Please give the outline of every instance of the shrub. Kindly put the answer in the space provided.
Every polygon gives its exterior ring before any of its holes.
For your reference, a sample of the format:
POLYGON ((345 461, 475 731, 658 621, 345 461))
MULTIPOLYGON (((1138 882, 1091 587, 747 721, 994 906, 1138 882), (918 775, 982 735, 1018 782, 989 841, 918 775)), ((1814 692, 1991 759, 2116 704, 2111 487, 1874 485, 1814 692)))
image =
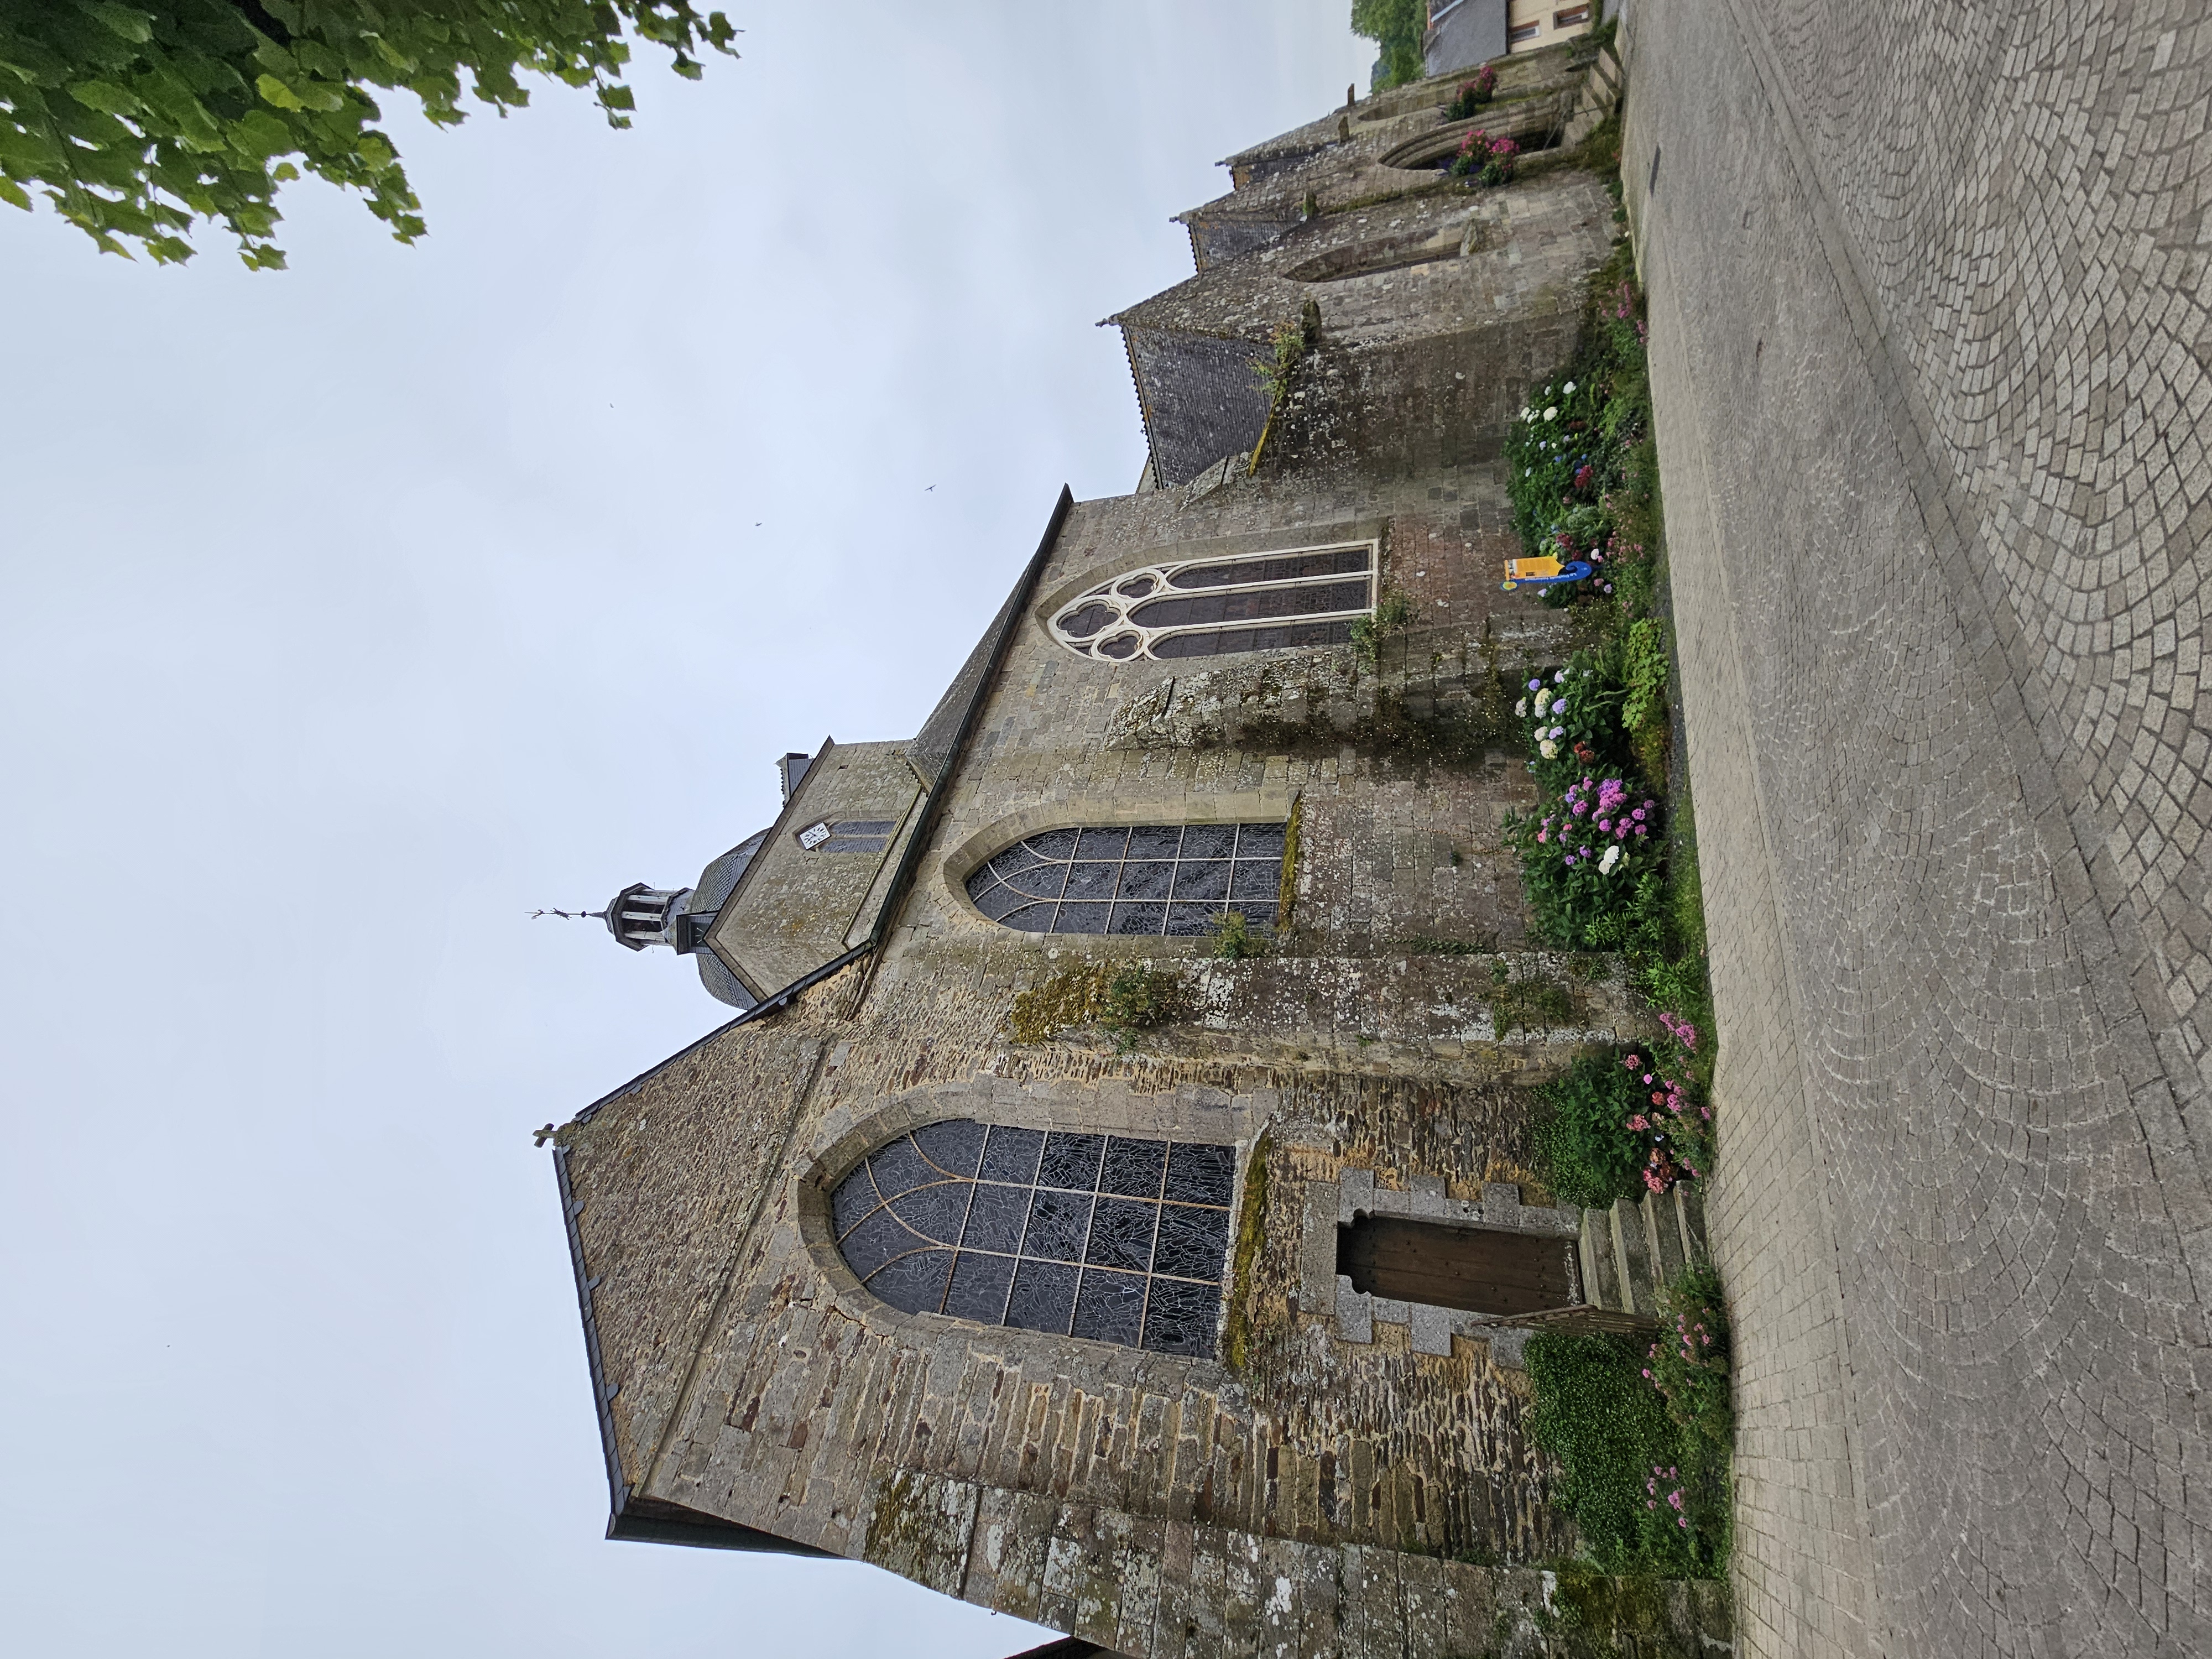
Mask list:
POLYGON ((1370 614, 1355 618, 1351 626, 1351 641, 1358 657, 1371 666, 1376 663, 1380 646, 1383 639, 1408 631, 1418 615, 1411 599, 1399 589, 1385 591, 1370 614))
POLYGON ((1270 335, 1268 355, 1255 363, 1254 371, 1272 404, 1279 404, 1287 393, 1297 365, 1303 358, 1307 346, 1306 331, 1300 322, 1286 320, 1278 325, 1270 335))
POLYGON ((1577 777, 1537 816, 1508 817, 1505 836, 1521 856, 1523 886, 1540 929, 1555 942, 1571 948, 1605 948, 1643 898, 1643 877, 1656 874, 1664 853, 1656 797, 1644 795, 1641 785, 1612 767, 1577 777))
POLYGON ((1236 961, 1261 954, 1267 946, 1264 939, 1254 933, 1242 911, 1232 910, 1217 919, 1213 925, 1214 935, 1212 955, 1219 960, 1236 961))
POLYGON ((1480 108, 1489 104, 1494 96, 1498 76, 1494 68, 1485 64, 1472 80, 1462 85, 1446 111, 1445 118, 1449 121, 1469 118, 1480 108))
POLYGON ((1668 1065, 1658 1054, 1659 1045, 1644 1045, 1623 1056, 1619 1063, 1633 1085, 1632 1109, 1621 1125, 1643 1152, 1639 1176, 1644 1188, 1654 1194, 1668 1191, 1680 1179, 1701 1177, 1711 1169, 1711 1109, 1699 1100, 1696 1082, 1682 1074, 1686 1068, 1668 1065))
POLYGON ((1733 1416, 1729 1389, 1730 1350, 1729 1324, 1718 1273, 1709 1263, 1694 1264, 1662 1289, 1660 1337, 1649 1346, 1644 1371, 1662 1399, 1668 1416, 1689 1439, 1684 1449, 1704 1462, 1726 1457, 1732 1447, 1733 1416))
POLYGON ((1520 150, 1516 143, 1510 137, 1492 137, 1479 128, 1466 134, 1447 171, 1454 177, 1470 178, 1481 185, 1493 186, 1510 182, 1516 174, 1520 150))
POLYGON ((1717 1576, 1723 1559, 1727 1510, 1706 1482, 1681 1480, 1683 1434, 1669 1419, 1659 1395, 1642 1381, 1643 1357, 1634 1337, 1542 1329, 1528 1343, 1527 1366, 1535 1400, 1529 1428, 1534 1443, 1561 1466, 1556 1501, 1574 1519, 1598 1567, 1608 1573, 1644 1572, 1667 1578, 1717 1576))
POLYGON ((1642 1102, 1643 1091, 1611 1048, 1581 1054, 1564 1075, 1543 1087, 1539 1096, 1545 1111, 1536 1125, 1533 1149, 1537 1166, 1547 1189, 1572 1204, 1599 1209, 1640 1191, 1646 1144, 1626 1126, 1642 1102))

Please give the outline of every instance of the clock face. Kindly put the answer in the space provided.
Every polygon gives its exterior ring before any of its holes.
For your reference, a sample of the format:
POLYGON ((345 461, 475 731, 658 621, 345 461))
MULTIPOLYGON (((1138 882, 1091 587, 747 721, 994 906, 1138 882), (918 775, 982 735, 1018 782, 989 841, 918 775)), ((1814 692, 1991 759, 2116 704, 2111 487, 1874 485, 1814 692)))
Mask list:
POLYGON ((829 825, 823 822, 818 822, 798 832, 797 838, 801 847, 811 852, 830 839, 831 832, 829 825))

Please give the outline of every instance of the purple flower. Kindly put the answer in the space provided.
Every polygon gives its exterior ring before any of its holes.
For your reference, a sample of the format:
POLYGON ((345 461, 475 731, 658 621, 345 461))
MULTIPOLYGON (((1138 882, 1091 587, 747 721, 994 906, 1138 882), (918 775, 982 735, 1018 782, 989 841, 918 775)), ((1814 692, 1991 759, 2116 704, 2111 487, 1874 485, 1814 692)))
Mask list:
POLYGON ((1543 683, 1540 678, 1528 682, 1528 690, 1534 691, 1542 690, 1543 683))

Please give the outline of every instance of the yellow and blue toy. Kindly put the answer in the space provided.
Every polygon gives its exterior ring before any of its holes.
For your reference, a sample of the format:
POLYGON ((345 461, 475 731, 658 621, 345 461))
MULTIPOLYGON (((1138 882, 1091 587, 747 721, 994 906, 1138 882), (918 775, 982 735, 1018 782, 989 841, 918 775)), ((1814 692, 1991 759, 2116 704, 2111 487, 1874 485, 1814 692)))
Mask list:
POLYGON ((1593 566, 1584 560, 1572 560, 1563 565, 1557 558, 1547 556, 1509 559, 1505 562, 1503 589, 1509 592, 1521 586, 1547 586, 1583 580, 1592 574, 1593 566))

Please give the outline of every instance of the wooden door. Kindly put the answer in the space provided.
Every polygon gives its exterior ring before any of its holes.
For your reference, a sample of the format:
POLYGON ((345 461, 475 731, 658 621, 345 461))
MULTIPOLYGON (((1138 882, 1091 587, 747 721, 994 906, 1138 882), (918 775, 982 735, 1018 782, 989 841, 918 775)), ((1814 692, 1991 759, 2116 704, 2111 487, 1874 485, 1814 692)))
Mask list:
POLYGON ((1500 1316, 1518 1315, 1567 1306, 1574 1301, 1571 1239, 1528 1233, 1455 1226, 1362 1214, 1338 1231, 1338 1273, 1349 1276, 1356 1291, 1398 1300, 1500 1316))

